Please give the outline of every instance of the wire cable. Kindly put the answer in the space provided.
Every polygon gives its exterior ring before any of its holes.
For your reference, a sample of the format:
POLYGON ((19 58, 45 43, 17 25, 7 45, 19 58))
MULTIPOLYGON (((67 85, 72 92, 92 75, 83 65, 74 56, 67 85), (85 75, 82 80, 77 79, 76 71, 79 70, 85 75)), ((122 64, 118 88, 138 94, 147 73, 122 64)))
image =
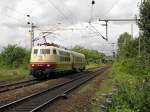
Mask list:
POLYGON ((122 0, 118 0, 113 4, 115 5, 111 5, 113 6, 106 12, 101 16, 105 16, 104 15, 106 16, 110 13, 115 6, 119 4, 118 3, 122 0))
POLYGON ((57 7, 51 0, 47 0, 49 4, 51 4, 63 17, 67 22, 73 24, 69 19, 70 18, 66 17, 64 13, 58 8, 57 7))
POLYGON ((96 26, 93 26, 90 22, 89 24, 96 32, 97 33, 105 40, 106 40, 108 39, 104 37, 95 27, 96 26))
POLYGON ((72 21, 75 23, 75 21, 78 21, 78 19, 76 15, 73 14, 73 13, 64 2, 62 2, 62 0, 59 0, 61 2, 61 4, 63 4, 65 9, 65 7, 72 16, 76 17, 73 19, 73 17, 72 17, 72 21), (76 20, 74 21, 74 20, 76 20))
MULTIPOLYGON (((15 19, 20 23, 21 20, 23 23, 24 21, 22 21, 24 19, 24 17, 26 17, 26 14, 24 14, 14 9, 15 9, 7 6, 5 8, 9 9, 10 11, 14 12, 19 15, 21 18, 16 18, 16 17, 8 16, 15 19), (22 16, 20 16, 21 14, 22 16), (22 17, 23 15, 24 17, 22 17), (21 19, 21 18, 23 18, 21 19)), ((34 19, 35 22, 37 22, 35 19, 36 17, 34 17, 32 16, 32 18, 31 18, 33 20, 34 19)))

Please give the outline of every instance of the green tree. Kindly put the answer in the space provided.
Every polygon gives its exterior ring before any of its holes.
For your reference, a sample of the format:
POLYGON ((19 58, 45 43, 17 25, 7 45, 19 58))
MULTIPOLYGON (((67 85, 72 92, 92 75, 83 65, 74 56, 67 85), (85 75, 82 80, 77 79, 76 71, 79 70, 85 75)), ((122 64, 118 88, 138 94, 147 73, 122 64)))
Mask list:
POLYGON ((139 27, 142 32, 141 34, 141 38, 143 42, 144 46, 145 53, 148 55, 150 54, 150 1, 148 0, 147 1, 142 3, 140 7, 140 16, 139 27))
POLYGON ((27 64, 29 61, 29 53, 26 49, 19 47, 16 45, 8 45, 8 46, 4 48, 0 55, 0 62, 1 66, 9 67, 14 68, 18 67, 24 64, 27 64))
POLYGON ((141 4, 140 11, 140 17, 139 26, 141 33, 140 37, 135 39, 131 39, 131 36, 126 33, 125 33, 119 37, 118 41, 119 51, 118 56, 119 54, 119 59, 114 63, 112 72, 115 76, 115 80, 119 90, 117 94, 113 96, 113 104, 109 112, 123 111, 127 111, 140 112, 149 112, 150 106, 150 94, 149 96, 150 90, 150 86, 149 88, 150 82, 150 0, 147 0, 141 4), (141 46, 141 55, 139 58, 138 53, 138 42, 140 38, 141 46))
POLYGON ((132 47, 130 46, 133 41, 133 39, 131 35, 129 35, 126 31, 125 33, 121 34, 118 40, 118 53, 119 57, 130 57, 132 53, 131 53, 129 49, 132 47))
POLYGON ((88 49, 78 46, 75 47, 71 49, 71 50, 84 54, 86 58, 88 64, 88 62, 91 62, 98 63, 98 64, 102 62, 103 60, 104 62, 105 56, 106 55, 95 50, 88 49))

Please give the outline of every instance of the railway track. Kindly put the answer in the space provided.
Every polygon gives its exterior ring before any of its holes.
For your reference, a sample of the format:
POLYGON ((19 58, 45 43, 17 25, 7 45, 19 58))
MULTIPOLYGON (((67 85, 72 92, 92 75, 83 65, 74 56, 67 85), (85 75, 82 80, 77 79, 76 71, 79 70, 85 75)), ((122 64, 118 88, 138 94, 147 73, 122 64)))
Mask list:
POLYGON ((40 83, 44 81, 47 81, 45 80, 40 81, 42 80, 32 79, 31 80, 24 81, 13 83, 5 84, 4 85, 2 81, 2 84, 0 86, 0 93, 6 92, 7 91, 14 90, 20 88, 25 87, 36 84, 40 83))
MULTIPOLYGON (((34 79, 32 79, 30 80, 17 82, 15 83, 3 84, 3 82, 1 82, 0 89, 0 93, 6 92, 12 90, 18 89, 24 87, 25 87, 36 84, 46 81, 46 80, 41 81, 34 79)), ((90 71, 90 70, 89 68, 88 70, 83 73, 86 73, 90 71)), ((81 74, 80 72, 79 74, 81 74)), ((96 70, 96 69, 95 68, 95 70, 96 70)))
POLYGON ((98 70, 93 71, 95 72, 90 72, 76 77, 69 81, 67 81, 49 88, 48 89, 38 93, 28 96, 16 101, 10 103, 2 106, 0 108, 0 112, 36 112, 42 109, 45 109, 43 108, 57 99, 62 98, 60 97, 64 96, 70 92, 74 89, 78 87, 86 82, 91 79, 95 77, 100 73, 101 73, 107 69, 108 68, 102 68, 98 70))
POLYGON ((5 84, 7 83, 4 81, 0 81, 0 85, 5 84))
POLYGON ((16 89, 28 86, 36 84, 42 82, 35 79, 31 79, 31 80, 24 81, 13 83, 8 84, 0 85, 0 93, 5 92, 7 91, 16 89))

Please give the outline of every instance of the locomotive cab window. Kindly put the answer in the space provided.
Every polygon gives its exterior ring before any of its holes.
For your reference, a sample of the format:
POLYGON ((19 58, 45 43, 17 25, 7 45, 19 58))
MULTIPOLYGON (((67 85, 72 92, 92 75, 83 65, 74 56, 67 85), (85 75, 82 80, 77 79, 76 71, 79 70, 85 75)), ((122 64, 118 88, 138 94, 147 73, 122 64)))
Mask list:
POLYGON ((40 54, 50 54, 50 49, 40 49, 40 54))
POLYGON ((34 49, 33 54, 38 54, 38 49, 34 49))

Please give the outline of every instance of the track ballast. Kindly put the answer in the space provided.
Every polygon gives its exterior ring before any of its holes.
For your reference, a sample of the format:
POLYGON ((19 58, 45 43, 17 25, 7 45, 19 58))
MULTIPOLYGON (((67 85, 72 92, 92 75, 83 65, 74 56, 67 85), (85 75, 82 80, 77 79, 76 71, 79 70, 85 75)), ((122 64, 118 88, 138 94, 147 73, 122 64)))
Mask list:
POLYGON ((84 74, 73 79, 57 85, 53 87, 51 87, 44 91, 28 96, 21 99, 5 105, 0 107, 0 111, 3 112, 36 112, 42 109, 45 109, 43 108, 57 99, 61 98, 63 95, 63 97, 74 89, 78 87, 86 82, 91 79, 95 77, 100 73, 101 73, 107 69, 108 68, 102 68, 97 70, 96 70, 92 72, 86 73, 88 74, 84 74))

